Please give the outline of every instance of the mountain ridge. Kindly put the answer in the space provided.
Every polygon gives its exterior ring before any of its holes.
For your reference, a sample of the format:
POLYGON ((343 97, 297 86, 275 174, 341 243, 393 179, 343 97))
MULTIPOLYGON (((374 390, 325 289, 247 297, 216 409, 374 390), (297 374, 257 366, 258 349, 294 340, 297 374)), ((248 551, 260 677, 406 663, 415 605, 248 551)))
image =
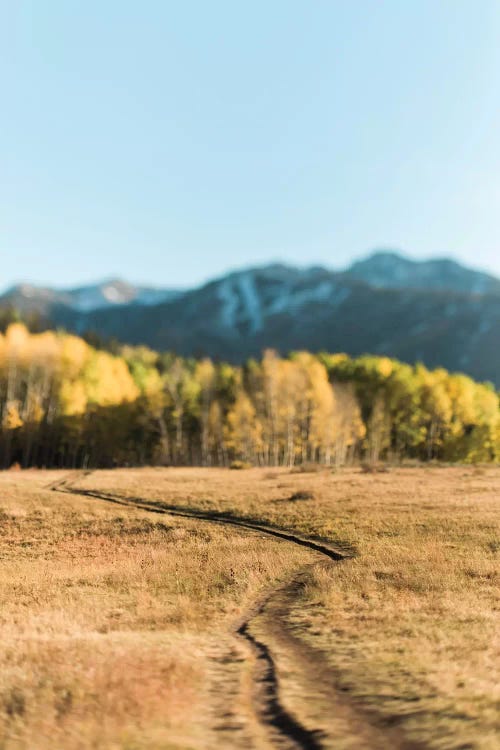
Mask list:
POLYGON ((500 279, 491 274, 465 266, 450 258, 443 257, 417 261, 394 251, 382 250, 373 253, 369 256, 353 262, 346 272, 352 278, 358 278, 378 288, 420 288, 440 290, 452 290, 479 294, 500 293, 500 279))
POLYGON ((59 289, 47 286, 40 286, 24 282, 17 283, 8 288, 0 297, 0 305, 6 306, 8 303, 22 311, 31 311, 44 312, 46 308, 52 305, 63 305, 83 312, 117 305, 134 304, 145 305, 158 303, 167 299, 171 299, 181 294, 180 290, 147 286, 137 286, 117 278, 108 278, 93 284, 59 289))
POLYGON ((178 297, 224 279, 247 273, 267 271, 285 276, 298 273, 305 277, 311 274, 322 273, 344 275, 378 288, 420 288, 461 291, 479 294, 500 293, 500 278, 483 271, 467 267, 448 257, 416 260, 394 250, 376 250, 370 254, 354 261, 346 269, 332 269, 322 265, 300 266, 278 262, 235 269, 191 288, 186 289, 145 285, 135 285, 118 277, 105 278, 92 284, 58 288, 33 284, 21 281, 11 286, 0 295, 0 305, 14 298, 22 304, 24 297, 26 306, 39 296, 56 304, 61 304, 87 310, 122 304, 153 304, 178 297), (80 303, 79 298, 94 295, 94 301, 80 303))

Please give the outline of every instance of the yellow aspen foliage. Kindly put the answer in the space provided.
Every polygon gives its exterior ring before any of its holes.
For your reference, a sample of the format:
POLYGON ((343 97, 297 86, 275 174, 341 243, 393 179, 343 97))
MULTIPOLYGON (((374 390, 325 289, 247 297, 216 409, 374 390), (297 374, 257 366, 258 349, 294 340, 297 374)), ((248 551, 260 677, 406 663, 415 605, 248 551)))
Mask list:
POLYGON ((39 334, 33 334, 27 338, 25 345, 26 356, 30 363, 35 363, 39 366, 53 369, 60 368, 61 362, 61 340, 53 331, 47 331, 39 334))
POLYGON ((23 367, 27 360, 27 345, 30 334, 24 325, 20 323, 14 323, 9 325, 4 335, 0 339, 0 370, 11 370, 15 367, 23 367))
POLYGON ((216 370, 215 366, 211 360, 206 357, 197 363, 195 371, 195 378, 199 383, 201 391, 205 393, 210 392, 215 387, 216 370))
POLYGON ((83 372, 83 378, 89 403, 101 406, 111 405, 134 400, 139 396, 139 390, 135 384, 125 362, 109 353, 101 351, 94 351, 88 361, 83 372))
POLYGON ((394 364, 392 360, 387 357, 381 357, 378 362, 378 370, 384 377, 388 378, 392 373, 394 369, 394 364))
POLYGON ((286 358, 267 350, 260 361, 252 360, 240 367, 205 359, 197 361, 155 352, 145 347, 123 347, 118 355, 95 349, 77 336, 54 332, 30 333, 22 323, 12 323, 0 337, 0 465, 113 465, 124 462, 228 464, 234 457, 264 465, 289 465, 309 461, 341 465, 358 458, 376 461, 396 456, 427 460, 494 461, 500 459, 500 423, 499 396, 491 385, 474 382, 470 377, 369 355, 351 359, 347 354, 297 352, 286 358))
POLYGON ((2 427, 7 430, 15 430, 23 425, 23 421, 20 416, 18 406, 18 404, 14 403, 10 403, 5 406, 2 422, 2 427))
POLYGON ((17 356, 21 358, 25 351, 30 335, 26 327, 21 323, 12 323, 7 329, 5 336, 6 349, 8 356, 17 356))
POLYGON ((80 415, 85 413, 88 403, 87 393, 84 383, 80 380, 64 380, 61 385, 59 393, 61 413, 68 416, 80 415))
POLYGON ((257 419, 255 410, 251 401, 245 392, 241 391, 238 395, 236 400, 232 408, 227 415, 227 423, 225 433, 225 441, 228 448, 233 449, 238 456, 248 460, 253 460, 255 456, 261 449, 262 427, 257 419))
POLYGON ((61 357, 62 371, 65 377, 71 379, 78 378, 81 374, 90 356, 91 350, 87 343, 81 338, 71 335, 65 335, 60 338, 61 346, 61 357))

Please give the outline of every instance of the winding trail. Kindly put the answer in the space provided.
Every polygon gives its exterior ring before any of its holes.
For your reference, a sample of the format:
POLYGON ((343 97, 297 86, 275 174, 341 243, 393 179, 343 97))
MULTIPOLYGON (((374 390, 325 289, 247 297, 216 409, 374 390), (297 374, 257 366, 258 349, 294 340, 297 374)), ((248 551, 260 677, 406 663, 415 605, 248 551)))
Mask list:
POLYGON ((329 666, 323 654, 297 635, 288 618, 301 589, 309 580, 313 569, 351 558, 353 554, 328 543, 295 534, 289 531, 220 513, 201 511, 195 508, 182 509, 163 503, 152 503, 136 497, 130 498, 98 490, 75 487, 75 483, 94 472, 87 470, 73 473, 49 485, 50 490, 78 496, 83 496, 154 513, 237 527, 243 530, 269 536, 307 548, 321 558, 296 570, 288 580, 268 589, 232 628, 231 635, 240 641, 253 661, 251 693, 252 708, 261 730, 259 743, 250 747, 277 748, 287 750, 426 750, 426 745, 408 740, 398 727, 389 725, 350 697, 339 684, 338 677, 329 666), (301 714, 300 718, 285 707, 282 695, 285 689, 300 696, 301 714), (291 691, 288 682, 296 684, 291 691))

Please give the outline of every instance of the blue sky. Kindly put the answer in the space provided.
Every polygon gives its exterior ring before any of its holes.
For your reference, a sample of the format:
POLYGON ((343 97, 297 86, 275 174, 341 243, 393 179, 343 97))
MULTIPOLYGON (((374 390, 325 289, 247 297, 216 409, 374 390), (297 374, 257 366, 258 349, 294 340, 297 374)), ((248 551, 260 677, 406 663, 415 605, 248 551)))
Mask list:
POLYGON ((21 279, 63 286, 115 275, 136 281, 176 286, 194 284, 235 267, 281 260, 300 265, 319 263, 338 268, 376 247, 400 248, 412 257, 450 256, 500 274, 500 2, 496 0, 258 0, 248 3, 230 1, 108 0, 0 0, 0 287, 21 279))

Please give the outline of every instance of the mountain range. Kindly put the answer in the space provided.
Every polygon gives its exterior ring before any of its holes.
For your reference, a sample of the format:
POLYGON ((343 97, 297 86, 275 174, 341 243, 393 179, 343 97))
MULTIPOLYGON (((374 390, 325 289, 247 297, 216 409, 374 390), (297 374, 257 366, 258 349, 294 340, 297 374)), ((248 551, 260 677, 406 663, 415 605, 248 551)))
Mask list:
POLYGON ((163 289, 151 287, 135 286, 119 279, 109 279, 97 284, 62 290, 22 283, 9 288, 0 298, 0 305, 13 307, 22 312, 37 312, 44 315, 49 314, 52 309, 57 306, 66 307, 80 313, 85 313, 97 309, 102 309, 124 305, 153 305, 167 300, 176 298, 181 292, 177 290, 163 289))
POLYGON ((300 268, 276 264, 233 272, 195 289, 185 290, 139 287, 114 279, 90 286, 67 290, 55 290, 21 283, 0 296, 0 306, 18 308, 22 313, 37 312, 52 325, 66 328, 80 334, 90 331, 131 344, 145 344, 160 350, 173 350, 182 355, 208 356, 239 362, 250 356, 258 356, 264 348, 271 347, 283 353, 297 349, 341 351, 354 355, 365 353, 393 356, 408 362, 420 361, 431 367, 442 366, 454 371, 463 371, 480 380, 490 380, 500 387, 500 279, 483 272, 469 269, 449 259, 415 261, 393 252, 379 251, 341 271, 334 271, 321 267, 300 268))

